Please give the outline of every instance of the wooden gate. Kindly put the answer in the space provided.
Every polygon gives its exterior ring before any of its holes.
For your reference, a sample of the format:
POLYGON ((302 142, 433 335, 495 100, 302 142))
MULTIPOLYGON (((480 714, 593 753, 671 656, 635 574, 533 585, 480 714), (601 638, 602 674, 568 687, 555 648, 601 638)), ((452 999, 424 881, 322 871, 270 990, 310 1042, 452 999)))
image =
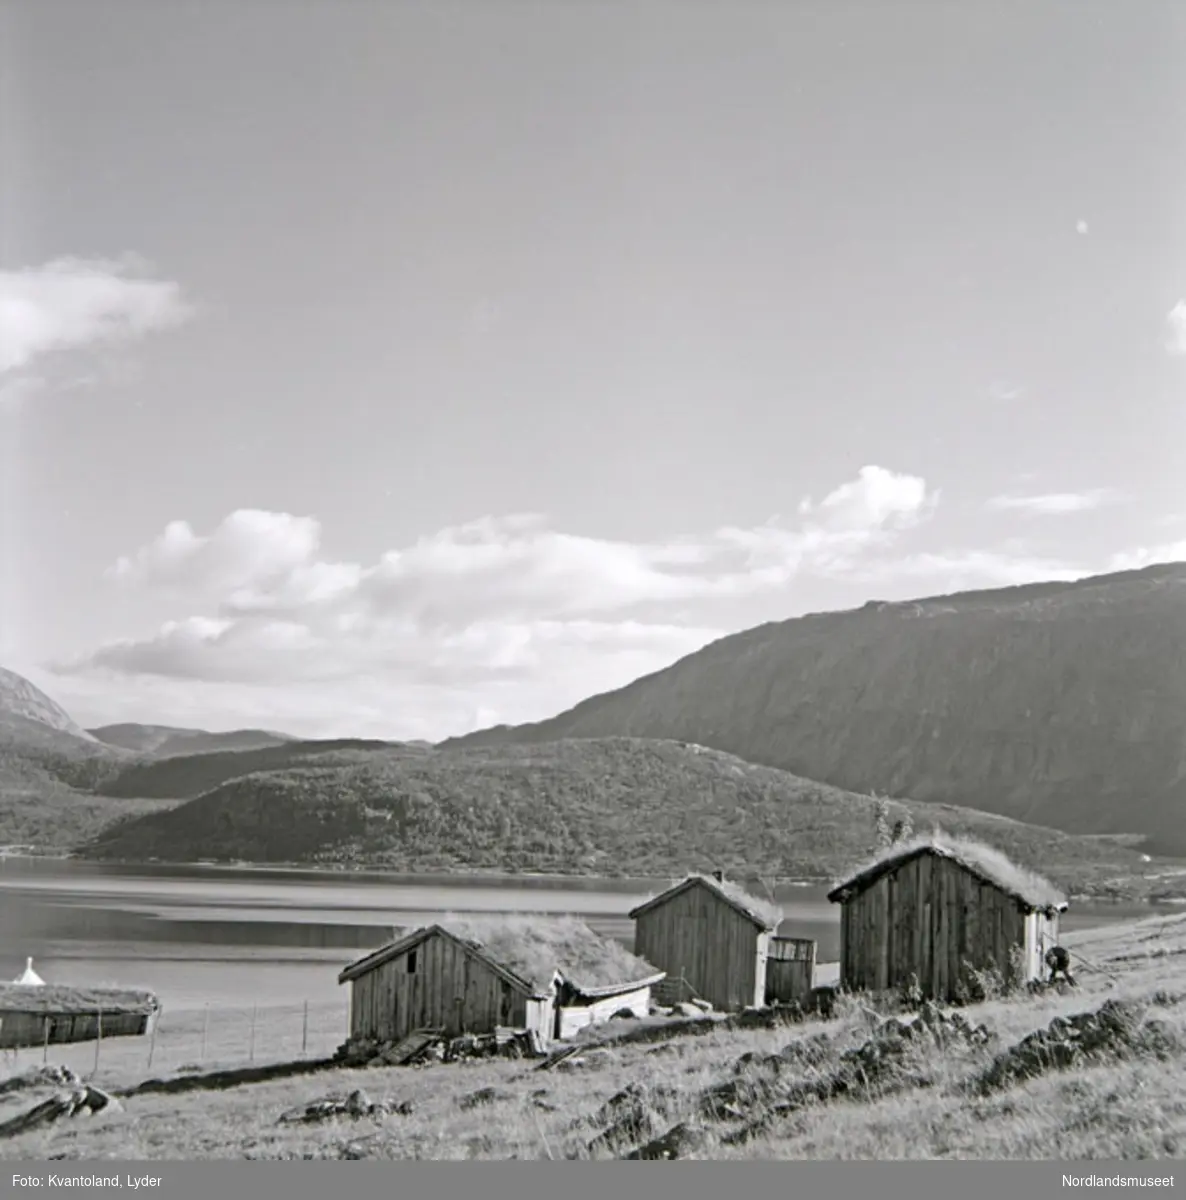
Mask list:
POLYGON ((815 940, 777 937, 771 937, 767 954, 765 1000, 767 1004, 784 1003, 805 998, 813 989, 817 944, 815 940))

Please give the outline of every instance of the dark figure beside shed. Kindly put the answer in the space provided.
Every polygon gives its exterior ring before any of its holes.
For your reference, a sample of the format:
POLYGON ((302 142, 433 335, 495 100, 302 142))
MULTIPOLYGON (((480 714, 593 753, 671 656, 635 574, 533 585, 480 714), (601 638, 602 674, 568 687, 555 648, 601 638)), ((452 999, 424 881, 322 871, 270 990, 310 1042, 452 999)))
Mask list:
POLYGON ((1050 971, 1049 981, 1052 985, 1056 981, 1059 974, 1072 986, 1076 985, 1070 969, 1070 954, 1064 947, 1056 945, 1046 952, 1045 959, 1046 964, 1050 971))

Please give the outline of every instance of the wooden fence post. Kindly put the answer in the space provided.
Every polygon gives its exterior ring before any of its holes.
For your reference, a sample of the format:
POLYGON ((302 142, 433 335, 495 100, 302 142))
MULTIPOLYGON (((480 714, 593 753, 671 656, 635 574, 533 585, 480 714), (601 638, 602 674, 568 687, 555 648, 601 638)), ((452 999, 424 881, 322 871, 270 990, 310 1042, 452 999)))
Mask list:
POLYGON ((201 1043, 200 1061, 205 1063, 207 1048, 208 1031, 209 1017, 209 1002, 206 1002, 204 1009, 204 1014, 201 1043))
POLYGON ((258 1005, 254 1004, 252 1010, 249 1046, 249 1061, 254 1063, 255 1036, 257 1013, 258 1005))
POLYGON ((158 1005, 157 1010, 152 1019, 152 1028, 150 1038, 150 1043, 148 1056, 147 1069, 151 1069, 155 1047, 158 1028, 163 1017, 163 1003, 158 1005))
POLYGON ((92 1078, 96 1077, 99 1069, 102 1038, 102 1010, 100 1008, 97 1014, 97 1029, 95 1045, 95 1053, 94 1064, 92 1072, 92 1078))
POLYGON ((308 1000, 306 999, 303 1006, 302 1050, 302 1056, 307 1056, 308 1025, 308 1000))
POLYGON ((48 1055, 48 1048, 50 1033, 50 1018, 44 1015, 43 1020, 43 1064, 47 1063, 48 1055))

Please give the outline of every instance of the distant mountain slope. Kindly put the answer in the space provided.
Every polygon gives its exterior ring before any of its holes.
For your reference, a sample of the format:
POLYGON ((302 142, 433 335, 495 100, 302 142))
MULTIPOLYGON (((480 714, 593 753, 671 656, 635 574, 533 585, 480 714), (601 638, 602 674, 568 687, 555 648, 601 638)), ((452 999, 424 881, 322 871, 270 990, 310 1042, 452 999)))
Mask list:
POLYGON ((85 733, 63 710, 26 680, 11 671, 0 669, 0 846, 36 846, 41 852, 66 851, 121 816, 151 811, 160 806, 150 802, 97 799, 90 791, 116 775, 131 757, 127 752, 107 746, 85 733))
POLYGON ((19 797, 33 799, 40 795, 65 791, 94 789, 116 775, 126 763, 126 755, 114 749, 19 716, 0 714, 0 803, 19 797))
MULTIPOLYGON (((319 762, 327 756, 339 758, 344 755, 352 762, 363 761, 376 752, 406 749, 399 744, 367 739, 337 739, 321 741, 290 741, 265 747, 173 756, 127 763, 118 773, 110 774, 97 789, 106 796, 189 800, 238 777, 254 773, 279 770, 319 762)), ((409 747, 409 753, 431 752, 432 747, 409 747)))
POLYGON ((23 676, 0 666, 0 721, 9 718, 17 718, 37 723, 50 729, 70 735, 83 741, 93 741, 93 737, 83 729, 55 702, 23 676))
POLYGON ((285 734, 253 729, 217 732, 157 725, 126 723, 103 726, 88 731, 97 739, 107 744, 158 758, 223 751, 252 750, 281 745, 297 740, 285 734))
MULTIPOLYGON (((100 834, 84 852, 88 857, 129 861, 241 860, 417 870, 492 870, 661 876, 721 867, 736 875, 757 873, 787 877, 828 877, 866 857, 875 836, 875 801, 703 748, 670 742, 608 739, 444 752, 401 749, 332 755, 303 766, 240 777, 176 808, 119 823, 100 834)), ((910 803, 891 806, 893 820, 908 814, 923 833, 934 824, 989 841, 1023 861, 1053 871, 1064 886, 1140 869, 1139 855, 1113 843, 1069 836, 966 810, 910 803)))
POLYGON ((0 797, 16 794, 31 795, 40 787, 92 788, 117 772, 131 758, 127 752, 103 744, 77 725, 63 709, 22 676, 0 667, 0 797))
POLYGON ((855 611, 820 614, 767 625, 717 641, 668 668, 536 725, 497 728, 441 743, 441 749, 616 736, 687 739, 841 787, 953 803, 1077 833, 1133 832, 1147 835, 1153 852, 1186 853, 1186 563, 1083 580, 960 594, 905 603, 871 603, 855 611))

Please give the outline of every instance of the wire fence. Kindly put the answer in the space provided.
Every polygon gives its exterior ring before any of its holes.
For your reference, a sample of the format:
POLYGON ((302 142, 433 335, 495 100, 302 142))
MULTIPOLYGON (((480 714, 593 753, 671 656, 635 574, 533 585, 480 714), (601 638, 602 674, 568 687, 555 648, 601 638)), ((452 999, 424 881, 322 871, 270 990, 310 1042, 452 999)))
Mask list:
POLYGON ((207 1006, 172 1010, 162 1006, 143 1035, 100 1037, 87 1042, 51 1043, 6 1051, 7 1068, 15 1073, 41 1064, 60 1064, 87 1078, 122 1082, 180 1071, 209 1070, 331 1056, 348 1037, 348 1003, 304 1002, 291 1005, 207 1006))

